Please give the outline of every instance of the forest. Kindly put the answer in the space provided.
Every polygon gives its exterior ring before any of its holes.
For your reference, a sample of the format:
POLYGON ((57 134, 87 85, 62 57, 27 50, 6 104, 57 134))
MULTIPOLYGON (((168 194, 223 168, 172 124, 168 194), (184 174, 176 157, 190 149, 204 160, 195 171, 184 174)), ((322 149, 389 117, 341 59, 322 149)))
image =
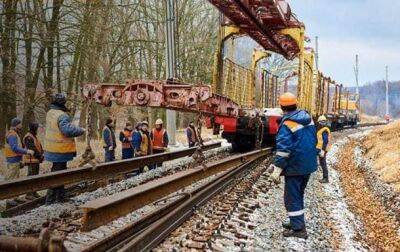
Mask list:
MULTIPOLYGON (((102 1, 80 0, 2 0, 0 4, 1 64, 0 69, 2 73, 0 83, 0 142, 4 143, 4 135, 11 119, 16 116, 23 118, 24 129, 32 119, 44 123, 45 112, 49 104, 52 92, 65 92, 68 96, 68 103, 73 113, 82 109, 83 105, 79 94, 81 85, 86 82, 96 82, 123 83, 127 79, 165 79, 165 1, 151 0, 106 0, 102 1)), ((190 83, 211 83, 212 64, 210 62, 215 50, 219 20, 218 11, 211 5, 201 0, 177 0, 176 5, 176 77, 190 83)), ((95 119, 93 125, 96 129, 101 128, 104 117, 111 113, 114 117, 123 110, 129 110, 129 116, 134 122, 137 117, 162 116, 163 111, 152 112, 146 109, 118 108, 105 109, 97 106, 93 114, 95 119)), ((85 116, 83 110, 79 120, 84 121, 85 116)))

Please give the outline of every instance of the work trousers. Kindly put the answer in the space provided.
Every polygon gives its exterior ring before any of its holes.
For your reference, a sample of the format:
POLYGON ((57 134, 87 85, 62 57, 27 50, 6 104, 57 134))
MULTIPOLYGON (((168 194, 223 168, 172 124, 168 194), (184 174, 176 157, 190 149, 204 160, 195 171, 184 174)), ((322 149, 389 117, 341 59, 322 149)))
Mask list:
POLYGON ((323 175, 323 179, 328 179, 328 170, 326 160, 326 155, 323 156, 325 157, 319 157, 319 163, 322 169, 323 175))
POLYGON ((305 175, 301 176, 285 176, 284 199, 285 207, 288 213, 289 218, 291 226, 293 230, 301 230, 305 228, 305 224, 304 213, 305 213, 304 206, 304 194, 310 175, 305 175))
MULTIPOLYGON (((65 190, 64 186, 59 186, 47 190, 46 201, 46 203, 47 205, 52 204, 58 202, 63 202, 65 199, 65 190)), ((52 169, 51 167, 51 172, 59 171, 67 169, 67 162, 53 162, 52 169)))
POLYGON ((133 158, 134 153, 134 149, 132 148, 123 148, 122 151, 122 159, 128 159, 133 158))
MULTIPOLYGON (((32 164, 27 164, 28 168, 28 174, 26 175, 31 176, 38 175, 39 173, 40 164, 38 163, 30 163, 32 164)), ((37 193, 35 192, 31 192, 26 194, 28 195, 26 196, 33 196, 37 193)))
POLYGON ((105 162, 108 162, 115 161, 115 150, 109 151, 110 150, 105 150, 105 162))

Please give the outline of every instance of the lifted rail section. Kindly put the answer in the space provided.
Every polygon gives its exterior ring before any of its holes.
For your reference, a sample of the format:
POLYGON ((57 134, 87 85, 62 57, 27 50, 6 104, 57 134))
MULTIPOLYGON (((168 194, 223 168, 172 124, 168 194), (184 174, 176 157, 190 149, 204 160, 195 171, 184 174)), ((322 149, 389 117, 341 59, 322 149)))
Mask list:
MULTIPOLYGON (((10 181, 0 182, 0 200, 10 198, 28 193, 68 184, 78 183, 84 181, 96 180, 111 177, 120 174, 134 171, 143 166, 171 160, 191 155, 196 151, 197 147, 193 147, 187 149, 148 156, 135 158, 127 160, 123 160, 100 164, 94 168, 90 167, 84 167, 73 169, 32 176, 10 181)), ((204 150, 220 147, 221 143, 220 142, 207 145, 204 146, 204 150)))
POLYGON ((125 215, 166 196, 194 183, 210 176, 247 162, 270 154, 270 149, 263 149, 244 154, 236 155, 191 169, 176 173, 124 191, 108 197, 101 198, 88 202, 80 207, 84 210, 82 221, 82 231, 89 231, 125 215))

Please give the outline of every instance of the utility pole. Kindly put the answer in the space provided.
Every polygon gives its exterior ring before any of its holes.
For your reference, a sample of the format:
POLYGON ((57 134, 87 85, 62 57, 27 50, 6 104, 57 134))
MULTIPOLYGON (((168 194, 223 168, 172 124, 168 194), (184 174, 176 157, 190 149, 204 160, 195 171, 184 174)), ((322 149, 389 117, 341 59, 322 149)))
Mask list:
POLYGON ((386 66, 386 115, 389 116, 389 88, 388 73, 388 66, 386 66))
MULTIPOLYGON (((167 58, 166 67, 167 79, 173 80, 176 75, 175 71, 176 67, 175 54, 175 0, 166 0, 166 60, 167 58)), ((170 110, 166 110, 167 124, 167 131, 169 138, 169 142, 172 146, 176 144, 176 135, 175 137, 176 129, 176 111, 170 110)))
POLYGON ((359 64, 358 53, 356 56, 356 63, 354 71, 355 71, 356 85, 356 93, 359 97, 359 64))
POLYGON ((317 35, 315 38, 315 47, 316 53, 315 51, 316 64, 316 68, 318 74, 319 68, 319 52, 318 39, 319 39, 317 35))

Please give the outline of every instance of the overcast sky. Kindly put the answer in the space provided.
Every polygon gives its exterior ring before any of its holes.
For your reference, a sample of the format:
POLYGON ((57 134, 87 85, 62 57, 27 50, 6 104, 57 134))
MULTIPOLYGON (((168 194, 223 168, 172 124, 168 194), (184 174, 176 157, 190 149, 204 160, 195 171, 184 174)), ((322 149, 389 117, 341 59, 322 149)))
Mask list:
POLYGON ((306 26, 306 33, 312 40, 311 44, 314 48, 315 41, 314 37, 319 36, 320 69, 324 72, 338 81, 346 85, 354 85, 355 81, 353 67, 355 63, 355 54, 359 54, 360 62, 360 85, 384 78, 385 74, 385 65, 389 65, 389 80, 400 80, 400 0, 326 0, 289 0, 292 10, 306 26))

